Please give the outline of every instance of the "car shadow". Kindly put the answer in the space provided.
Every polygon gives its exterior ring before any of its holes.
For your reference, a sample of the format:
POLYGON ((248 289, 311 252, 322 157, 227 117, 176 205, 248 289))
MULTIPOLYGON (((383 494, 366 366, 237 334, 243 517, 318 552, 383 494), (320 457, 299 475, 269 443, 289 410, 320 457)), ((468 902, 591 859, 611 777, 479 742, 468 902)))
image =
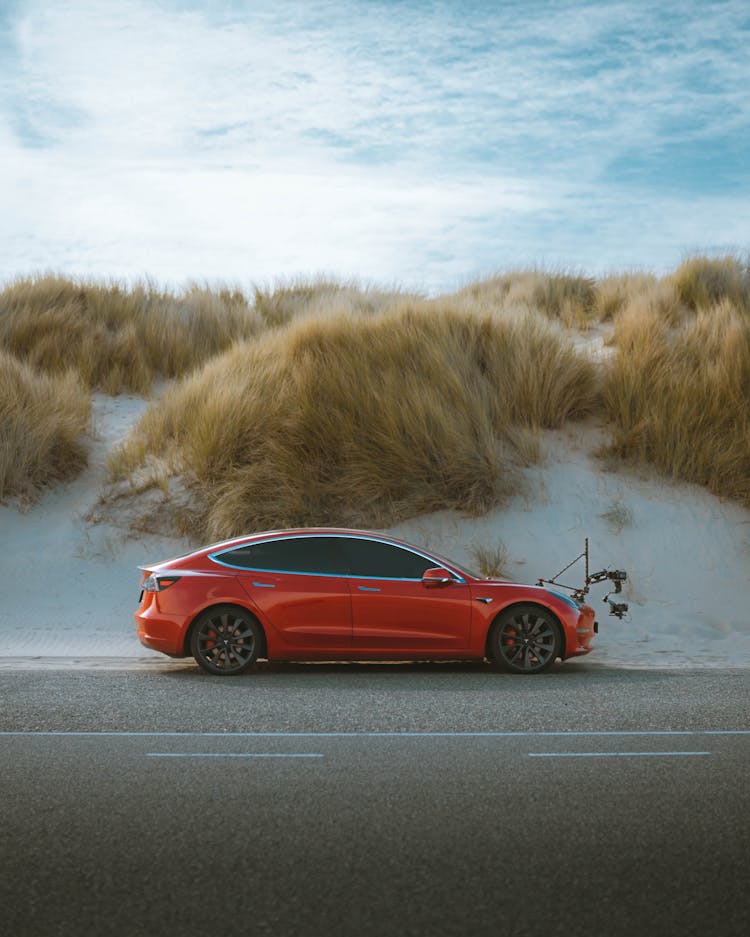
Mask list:
MULTIPOLYGON (((457 677, 472 683, 505 679, 511 682, 528 682, 523 675, 510 674, 494 664, 486 661, 419 661, 283 662, 259 661, 242 674, 229 677, 209 674, 195 664, 185 660, 164 667, 161 675, 181 683, 194 680, 219 682, 223 685, 245 687, 248 681, 279 685, 314 686, 322 679, 328 683, 333 676, 341 687, 370 686, 374 677, 381 684, 409 684, 415 687, 434 680, 449 681, 453 686, 457 677)), ((609 671, 617 673, 617 668, 580 661, 562 663, 558 661, 546 673, 529 675, 531 683, 550 680, 579 680, 595 673, 601 675, 609 671)))

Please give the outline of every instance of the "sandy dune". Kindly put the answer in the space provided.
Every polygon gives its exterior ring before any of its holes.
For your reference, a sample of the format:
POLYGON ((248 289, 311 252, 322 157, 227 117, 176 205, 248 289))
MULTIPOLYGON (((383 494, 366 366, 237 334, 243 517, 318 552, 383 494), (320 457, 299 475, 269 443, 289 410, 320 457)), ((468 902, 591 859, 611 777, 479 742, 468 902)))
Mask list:
MULTIPOLYGON (((391 532, 474 566, 472 546, 491 547, 501 541, 507 549, 509 577, 534 582, 538 576, 551 577, 582 551, 585 536, 590 538, 592 569, 609 566, 627 569, 630 578, 624 593, 632 608, 629 622, 610 617, 601 601, 605 586, 592 587, 591 602, 600 614, 601 632, 590 661, 633 667, 750 667, 750 512, 694 486, 670 483, 655 476, 604 472, 589 454, 597 441, 596 428, 578 426, 545 436, 546 463, 526 472, 526 491, 505 508, 476 520, 445 512, 402 523, 391 532)), ((14 504, 0 506, 0 591, 0 657, 159 658, 138 643, 131 623, 139 587, 138 565, 189 551, 189 541, 142 536, 135 539, 111 523, 92 524, 83 519, 98 499, 107 453, 148 404, 139 398, 94 396, 90 467, 77 481, 48 492, 25 513, 14 504)), ((582 563, 562 578, 576 586, 582 579, 582 563)))

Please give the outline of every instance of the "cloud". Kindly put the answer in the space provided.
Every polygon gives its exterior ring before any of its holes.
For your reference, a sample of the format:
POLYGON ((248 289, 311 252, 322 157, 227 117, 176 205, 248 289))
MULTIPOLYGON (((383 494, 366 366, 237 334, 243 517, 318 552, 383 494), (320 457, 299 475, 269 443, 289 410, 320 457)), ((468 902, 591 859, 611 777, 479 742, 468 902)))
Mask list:
POLYGON ((589 268, 672 265, 687 248, 746 246, 750 232, 747 207, 750 66, 745 52, 749 30, 744 2, 684 3, 409 3, 279 0, 274 4, 216 4, 141 0, 124 5, 104 0, 72 0, 64 5, 20 0, 5 10, 0 83, 0 157, 4 166, 0 277, 42 266, 125 276, 148 273, 179 280, 195 274, 254 279, 318 270, 441 287, 476 271, 546 260, 589 268))

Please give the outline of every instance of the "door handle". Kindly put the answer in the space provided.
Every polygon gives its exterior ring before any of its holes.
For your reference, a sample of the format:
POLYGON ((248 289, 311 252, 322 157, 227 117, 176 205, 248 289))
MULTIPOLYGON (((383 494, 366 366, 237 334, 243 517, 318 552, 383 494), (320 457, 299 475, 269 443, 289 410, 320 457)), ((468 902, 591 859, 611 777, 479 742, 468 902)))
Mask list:
POLYGON ((379 592, 382 590, 378 587, 368 587, 360 585, 359 584, 358 588, 360 591, 373 592, 379 592))

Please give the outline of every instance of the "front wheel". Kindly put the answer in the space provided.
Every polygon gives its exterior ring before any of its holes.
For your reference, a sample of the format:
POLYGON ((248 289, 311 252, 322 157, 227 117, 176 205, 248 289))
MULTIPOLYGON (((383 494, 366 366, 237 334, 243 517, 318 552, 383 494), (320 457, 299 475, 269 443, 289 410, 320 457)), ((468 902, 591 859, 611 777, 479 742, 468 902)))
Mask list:
POLYGON ((251 615, 238 607, 230 606, 219 606, 203 612, 196 620, 192 630, 190 642, 191 653, 200 667, 212 674, 226 676, 239 674, 247 670, 255 661, 259 655, 262 639, 260 628, 251 615))
POLYGON ((490 644, 491 655, 501 668, 509 672, 530 674, 541 673, 550 668, 561 652, 561 643, 560 626, 552 613, 538 606, 530 605, 522 605, 507 610, 500 614, 494 628, 490 644))

